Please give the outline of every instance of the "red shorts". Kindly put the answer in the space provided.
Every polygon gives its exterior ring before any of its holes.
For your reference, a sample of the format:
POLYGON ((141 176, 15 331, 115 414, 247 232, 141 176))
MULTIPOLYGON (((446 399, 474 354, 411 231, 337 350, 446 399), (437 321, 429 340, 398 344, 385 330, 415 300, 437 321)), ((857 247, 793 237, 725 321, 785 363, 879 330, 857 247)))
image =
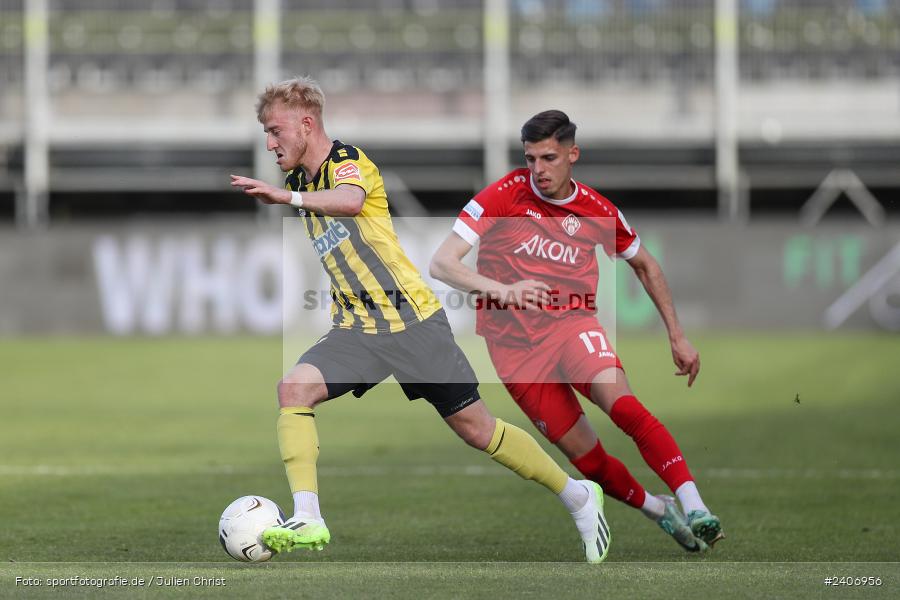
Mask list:
POLYGON ((558 327, 542 341, 530 347, 510 347, 488 340, 487 347, 496 371, 514 400, 548 440, 555 443, 572 427, 584 412, 572 388, 589 399, 591 383, 598 373, 611 368, 622 368, 622 364, 595 317, 587 316, 565 318, 558 327))

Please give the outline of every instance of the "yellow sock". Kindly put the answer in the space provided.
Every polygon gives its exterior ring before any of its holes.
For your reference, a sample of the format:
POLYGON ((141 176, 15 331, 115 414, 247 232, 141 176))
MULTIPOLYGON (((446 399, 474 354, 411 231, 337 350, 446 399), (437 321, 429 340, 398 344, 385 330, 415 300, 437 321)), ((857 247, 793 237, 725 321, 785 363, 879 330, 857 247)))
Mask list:
POLYGON ((300 491, 310 491, 318 494, 317 481, 317 469, 316 465, 319 453, 319 444, 313 409, 303 407, 286 407, 281 408, 277 423, 277 432, 280 451, 292 493, 300 491))
POLYGON ((496 419, 496 427, 490 443, 485 450, 492 459, 513 471, 525 479, 536 481, 558 495, 562 492, 568 480, 568 476, 539 445, 528 433, 517 427, 496 419))

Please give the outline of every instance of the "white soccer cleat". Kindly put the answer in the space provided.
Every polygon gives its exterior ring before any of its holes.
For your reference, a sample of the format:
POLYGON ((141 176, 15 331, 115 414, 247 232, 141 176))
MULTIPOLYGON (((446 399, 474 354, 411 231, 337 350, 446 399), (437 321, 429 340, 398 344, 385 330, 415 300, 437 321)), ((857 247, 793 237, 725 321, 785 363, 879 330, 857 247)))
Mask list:
POLYGON ((583 508, 572 514, 579 532, 582 538, 586 561, 593 564, 601 563, 607 557, 611 540, 611 534, 604 513, 604 497, 602 489, 597 483, 582 479, 579 483, 587 488, 589 495, 588 500, 583 508))

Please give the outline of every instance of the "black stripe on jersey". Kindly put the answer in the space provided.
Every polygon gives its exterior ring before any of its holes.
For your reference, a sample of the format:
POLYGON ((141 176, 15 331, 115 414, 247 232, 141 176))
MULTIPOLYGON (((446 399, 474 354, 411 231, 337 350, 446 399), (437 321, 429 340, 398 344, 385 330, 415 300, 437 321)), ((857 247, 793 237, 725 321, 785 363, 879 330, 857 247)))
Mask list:
POLYGON ((322 189, 331 189, 331 182, 329 176, 329 169, 331 161, 330 155, 324 164, 323 169, 317 174, 317 178, 321 175, 324 179, 322 185, 322 189))
POLYGON ((339 141, 334 139, 332 147, 327 158, 316 174, 312 182, 314 189, 331 189, 330 181, 328 176, 329 166, 333 158, 337 157, 337 151, 344 145, 339 141), (319 184, 320 178, 324 175, 325 180, 320 188, 319 184))
MULTIPOLYGON (((403 323, 406 324, 418 321, 418 317, 410 304, 410 296, 400 289, 398 284, 380 258, 362 237, 359 227, 353 218, 336 219, 346 226, 351 234, 350 240, 360 259, 373 275, 381 288, 397 310, 403 323)), ((357 159, 359 155, 353 147, 342 144, 339 140, 335 140, 325 167, 319 173, 324 176, 323 189, 331 189, 328 162, 340 162, 345 159, 340 156, 340 151, 352 148, 357 159)))
MULTIPOLYGON (((334 275, 328 267, 326 263, 326 257, 324 256, 319 259, 325 271, 328 275, 332 284, 331 296, 337 309, 333 319, 333 324, 340 325, 344 319, 345 312, 349 312, 353 317, 353 327, 362 327, 362 323, 358 316, 352 311, 350 302, 346 295, 340 292, 340 287, 334 275), (341 302, 335 293, 341 293, 341 302)), ((304 218, 308 235, 310 239, 315 239, 314 230, 311 213, 308 212, 304 218)))
MULTIPOLYGON (((352 312, 352 303, 350 299, 347 294, 342 291, 338 289, 332 291, 332 295, 333 299, 338 300, 343 304, 343 307, 352 312)), ((356 317, 355 313, 353 317, 356 317)))
MULTIPOLYGON (((393 299, 395 308, 397 308, 404 323, 410 323, 419 319, 413 309, 411 318, 407 315, 405 311, 400 310, 401 299, 405 299, 404 306, 408 307, 410 303, 414 305, 417 310, 421 313, 421 308, 416 302, 414 297, 408 293, 398 278, 394 283, 401 289, 396 290, 393 299)), ((387 277, 393 281, 393 276, 391 271, 365 239, 362 235, 361 230, 359 230, 361 240, 365 247, 372 252, 374 261, 385 268, 387 272, 387 277)), ((352 150, 351 158, 358 159, 359 155, 355 147, 346 145, 342 145, 337 149, 338 153, 341 149, 352 150)), ((378 281, 387 292, 387 288, 384 288, 383 282, 378 281)), ((377 167, 375 167, 376 171, 380 177, 380 174, 377 167)), ((402 246, 399 250, 403 251, 402 246)))
POLYGON ((357 252, 360 259, 372 273, 379 285, 384 291, 388 299, 397 310, 403 323, 407 324, 418 321, 418 317, 411 306, 409 297, 400 289, 398 284, 380 258, 362 237, 359 227, 354 218, 338 219, 351 233, 350 240, 357 252))
MULTIPOLYGON (((409 294, 409 293, 403 285, 398 276, 396 279, 396 283, 400 288, 404 296, 409 303, 415 306, 415 310, 421 313, 421 308, 418 304, 413 296, 409 294)), ((371 248, 376 257, 387 269, 389 274, 393 276, 393 272, 383 259, 380 258, 374 248, 367 242, 360 229, 360 235, 364 243, 371 248)), ((400 251, 405 253, 401 246, 400 251)), ((409 322, 404 317, 404 322, 409 322)), ((395 302, 399 301, 395 298, 395 302)), ((414 317, 418 318, 415 314, 414 317)))
MULTIPOLYGON (((336 248, 330 252, 335 263, 349 285, 353 288, 357 298, 362 299, 361 293, 365 289, 356 274, 347 262, 346 258, 341 250, 336 248), (351 272, 348 277, 347 271, 351 272)), ((344 305, 353 317, 353 327, 362 327, 362 320, 353 308, 353 304, 337 283, 337 281, 328 266, 325 256, 322 256, 322 264, 334 284, 334 288, 340 295, 344 305)), ((328 163, 332 161, 330 153, 313 180, 313 187, 318 189, 320 177, 324 174, 325 178, 321 189, 326 190, 331 189, 331 181, 328 177, 328 163)), ((380 332, 382 327, 380 319, 387 323, 386 319, 378 306, 378 315, 368 311, 375 320, 375 326, 380 332)), ((327 231, 325 218, 316 216, 323 231, 327 231)), ((334 325, 340 325, 341 321, 337 320, 337 315, 335 315, 334 325)), ((331 154, 335 153, 337 142, 331 148, 331 154)), ((389 332, 391 325, 386 325, 389 332)))
MULTIPOLYGON (((336 314, 333 318, 333 323, 338 326, 343 323, 345 311, 353 317, 352 328, 363 328, 362 320, 353 309, 352 303, 347 295, 340 289, 340 285, 334 274, 326 263, 325 256, 321 260, 323 267, 330 279, 332 287, 331 294, 332 299, 337 308, 336 314)), ((338 268, 340 269, 340 264, 335 257, 338 268)))
MULTIPOLYGON (((372 303, 372 294, 364 288, 347 262, 343 252, 336 248, 331 252, 348 282, 352 281, 347 276, 346 270, 353 275, 355 282, 350 284, 357 290, 356 295, 364 303, 369 302, 366 306, 368 311, 375 320, 378 331, 390 331, 390 325, 378 303, 372 303), (342 269, 341 259, 348 268, 342 269), (382 320, 386 328, 383 329, 382 320), (370 307, 374 304, 374 310, 370 307)), ((371 249, 361 239, 358 227, 352 219, 341 219, 334 219, 347 227, 351 234, 349 240, 356 253, 364 265, 373 275, 386 294, 391 298, 391 284, 386 287, 383 275, 378 272, 378 266, 384 271, 382 263, 378 260, 367 260, 365 255, 359 249, 364 248, 371 254, 371 249)), ((339 142, 335 140, 331 153, 317 176, 321 175, 324 179, 322 183, 322 189, 332 189, 329 174, 329 164, 342 146, 339 142)), ((414 312, 409 320, 401 314, 401 319, 406 323, 416 319, 414 312)), ((388 281, 393 281, 388 274, 388 281)))
MULTIPOLYGON (((351 309, 351 304, 347 296, 340 291, 340 287, 334 275, 327 266, 324 257, 320 259, 324 268, 330 279, 332 287, 331 296, 336 307, 336 312, 333 318, 333 323, 338 325, 344 322, 345 313, 349 312, 353 318, 353 327, 362 327, 362 323, 360 319, 351 309), (341 294, 341 301, 339 301, 336 292, 341 294)), ((292 191, 307 190, 307 186, 305 172, 301 168, 297 168, 290 173, 285 181, 292 191)), ((309 239, 314 239, 313 214, 309 211, 305 211, 305 215, 301 217, 304 222, 309 239)))
MULTIPOLYGON (((349 297, 342 291, 334 286, 331 291, 331 298, 338 307, 338 311, 333 320, 336 325, 343 323, 344 313, 350 314, 352 318, 352 327, 359 328, 363 327, 361 318, 354 312, 352 303, 349 297)), ((332 279, 336 284, 336 280, 332 277, 332 279)))
MULTIPOLYGON (((337 246, 331 252, 337 266, 343 276, 357 297, 361 299, 365 297, 371 298, 371 294, 366 290, 351 267, 349 266, 343 253, 337 246)), ((385 317, 380 307, 376 302, 366 306, 369 313, 375 321, 377 331, 382 332, 390 332, 390 323, 385 317)), ((315 218, 319 220, 320 225, 326 230, 324 217, 317 216, 315 218)), ((331 274, 326 264, 326 270, 331 274)), ((350 311, 358 318, 354 311, 350 311)), ((337 290, 341 289, 338 285, 337 290)), ((355 319, 354 325, 357 324, 355 319)))
POLYGON ((299 191, 301 184, 301 178, 302 168, 298 168, 290 172, 286 178, 285 183, 292 191, 299 191))

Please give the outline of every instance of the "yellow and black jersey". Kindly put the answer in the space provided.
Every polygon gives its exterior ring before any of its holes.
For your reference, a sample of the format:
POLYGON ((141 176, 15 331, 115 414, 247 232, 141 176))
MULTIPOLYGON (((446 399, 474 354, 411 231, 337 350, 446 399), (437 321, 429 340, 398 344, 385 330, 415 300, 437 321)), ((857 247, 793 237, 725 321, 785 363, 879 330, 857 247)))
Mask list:
POLYGON ((335 141, 329 155, 312 180, 308 181, 303 168, 294 169, 286 178, 286 187, 294 191, 312 191, 332 189, 339 185, 356 185, 365 191, 366 199, 358 217, 341 217, 323 216, 300 209, 308 235, 319 258, 330 278, 333 303, 331 313, 335 327, 360 330, 369 333, 402 332, 407 326, 424 320, 441 308, 436 297, 402 249, 392 225, 383 181, 377 166, 358 148, 335 141))

